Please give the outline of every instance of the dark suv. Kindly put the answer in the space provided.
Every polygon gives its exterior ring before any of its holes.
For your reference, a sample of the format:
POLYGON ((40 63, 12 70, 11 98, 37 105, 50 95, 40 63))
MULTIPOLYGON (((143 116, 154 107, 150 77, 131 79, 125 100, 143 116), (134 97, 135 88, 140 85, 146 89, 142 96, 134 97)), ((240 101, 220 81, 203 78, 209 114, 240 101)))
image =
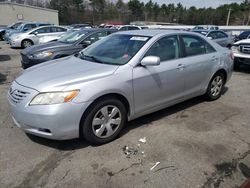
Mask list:
POLYGON ((245 39, 246 39, 250 38, 250 30, 248 30, 243 32, 239 35, 239 36, 235 38, 235 42, 245 39))
POLYGON ((71 55, 77 53, 91 44, 107 36, 112 33, 116 32, 118 30, 112 29, 83 29, 76 31, 72 31, 66 34, 56 41, 37 45, 27 48, 21 52, 22 61, 21 59, 22 67, 25 69, 34 65, 45 62, 46 61, 63 57, 71 55))

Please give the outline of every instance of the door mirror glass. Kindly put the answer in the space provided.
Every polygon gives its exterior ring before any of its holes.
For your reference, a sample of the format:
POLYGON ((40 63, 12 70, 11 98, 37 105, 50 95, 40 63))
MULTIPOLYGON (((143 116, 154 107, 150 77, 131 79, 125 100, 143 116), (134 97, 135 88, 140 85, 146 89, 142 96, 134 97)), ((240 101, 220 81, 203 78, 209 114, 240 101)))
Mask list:
POLYGON ((160 65, 160 58, 156 56, 147 56, 143 58, 141 62, 141 65, 144 66, 155 66, 160 65))
POLYGON ((88 46, 92 43, 90 42, 92 41, 86 40, 80 43, 82 44, 80 45, 84 46, 88 46))
POLYGON ((213 37, 208 37, 208 39, 213 40, 213 37))
POLYGON ((37 35, 38 34, 37 30, 35 33, 34 31, 34 35, 37 35))

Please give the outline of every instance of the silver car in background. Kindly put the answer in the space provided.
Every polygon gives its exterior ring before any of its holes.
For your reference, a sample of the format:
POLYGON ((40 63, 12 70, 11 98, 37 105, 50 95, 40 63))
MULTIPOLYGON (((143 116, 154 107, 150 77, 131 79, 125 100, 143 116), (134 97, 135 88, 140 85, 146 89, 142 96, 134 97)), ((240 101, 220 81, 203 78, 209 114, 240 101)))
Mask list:
POLYGON ((189 32, 165 30, 138 30, 134 31, 117 32, 91 45, 76 55, 55 60, 29 68, 12 83, 8 93, 8 99, 13 120, 16 125, 28 133, 47 138, 61 140, 82 137, 93 144, 103 144, 111 141, 117 137, 126 122, 136 118, 156 111, 197 96, 205 95, 208 100, 216 100, 221 96, 223 87, 232 75, 233 63, 231 51, 198 34, 189 32))
POLYGON ((36 44, 39 44, 39 39, 44 36, 58 36, 66 32, 67 30, 66 28, 58 26, 42 26, 28 31, 23 33, 18 33, 11 35, 10 39, 10 43, 11 47, 19 47, 26 48, 36 44))
POLYGON ((224 32, 220 30, 209 30, 211 31, 203 30, 195 30, 193 31, 201 34, 212 40, 220 45, 224 47, 226 47, 230 49, 232 45, 234 42, 234 37, 230 34, 224 32))

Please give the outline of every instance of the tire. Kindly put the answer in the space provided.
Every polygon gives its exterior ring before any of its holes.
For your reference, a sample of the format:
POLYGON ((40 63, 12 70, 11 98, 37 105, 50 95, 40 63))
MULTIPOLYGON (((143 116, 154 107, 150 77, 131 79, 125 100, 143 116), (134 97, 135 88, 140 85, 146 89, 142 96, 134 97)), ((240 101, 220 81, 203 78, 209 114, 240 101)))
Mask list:
POLYGON ((88 142, 95 145, 99 145, 107 143, 113 140, 118 136, 122 129, 127 119, 127 111, 123 103, 119 100, 115 98, 106 97, 106 98, 101 99, 92 104, 88 110, 87 110, 86 114, 82 119, 80 130, 80 135, 88 142), (111 118, 111 112, 115 112, 113 114, 113 118, 111 118), (114 121, 114 124, 110 123, 114 121))
POLYGON ((240 63, 238 59, 235 59, 234 62, 234 70, 239 70, 240 68, 240 63))
POLYGON ((221 97, 222 91, 225 83, 225 79, 223 74, 219 72, 220 73, 216 73, 210 81, 205 96, 207 100, 212 101, 216 100, 221 97))
POLYGON ((4 40, 3 35, 5 34, 1 33, 0 34, 0 40, 3 41, 4 40))
POLYGON ((22 49, 23 48, 27 48, 33 45, 33 42, 30 40, 26 39, 22 41, 21 44, 22 49))

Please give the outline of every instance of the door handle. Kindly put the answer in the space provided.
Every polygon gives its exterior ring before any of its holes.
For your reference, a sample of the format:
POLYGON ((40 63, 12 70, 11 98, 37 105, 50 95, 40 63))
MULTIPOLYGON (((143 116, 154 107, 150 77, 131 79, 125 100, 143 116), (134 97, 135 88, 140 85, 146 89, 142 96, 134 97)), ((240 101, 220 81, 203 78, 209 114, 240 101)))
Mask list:
POLYGON ((213 56, 212 59, 212 61, 217 61, 219 58, 215 56, 213 56))
POLYGON ((178 64, 177 70, 178 68, 178 70, 182 70, 186 67, 182 64, 178 64))

